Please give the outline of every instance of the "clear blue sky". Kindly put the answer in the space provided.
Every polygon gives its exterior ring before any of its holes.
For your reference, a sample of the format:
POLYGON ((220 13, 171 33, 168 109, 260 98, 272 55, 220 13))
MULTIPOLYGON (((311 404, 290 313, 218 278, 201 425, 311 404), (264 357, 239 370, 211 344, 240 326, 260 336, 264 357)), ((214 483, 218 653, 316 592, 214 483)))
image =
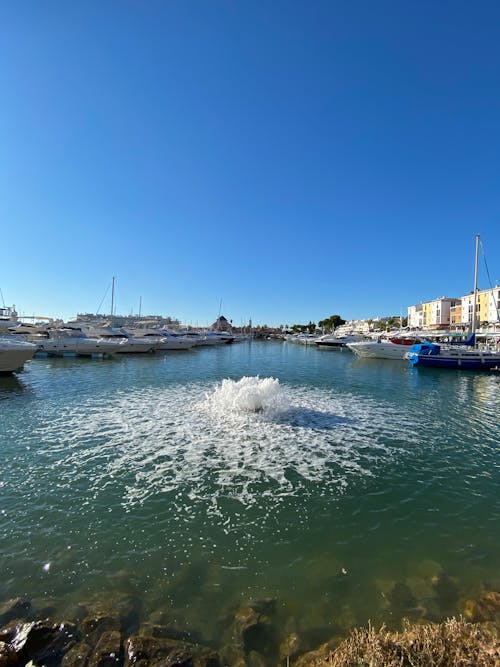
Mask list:
POLYGON ((170 314, 201 325, 214 320, 222 298, 224 314, 238 324, 251 316, 256 323, 290 323, 340 314, 346 318, 398 313, 412 303, 445 295, 461 295, 472 288, 474 235, 482 234, 493 281, 500 277, 500 2, 351 0, 347 1, 141 0, 59 2, 3 2, 0 9, 0 287, 8 304, 15 303, 23 312, 70 317, 78 311, 96 311, 112 275, 117 275, 117 311, 137 311, 142 295, 143 311, 170 314))

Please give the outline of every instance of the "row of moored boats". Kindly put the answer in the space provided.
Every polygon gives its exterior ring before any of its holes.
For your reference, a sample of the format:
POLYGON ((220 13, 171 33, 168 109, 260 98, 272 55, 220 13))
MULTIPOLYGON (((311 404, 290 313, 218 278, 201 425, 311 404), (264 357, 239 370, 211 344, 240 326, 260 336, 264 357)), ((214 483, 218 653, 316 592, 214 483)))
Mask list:
POLYGON ((304 334, 284 337, 288 341, 321 347, 348 348, 358 356, 366 358, 408 360, 412 365, 471 370, 500 370, 500 334, 472 334, 466 339, 447 333, 433 335, 428 333, 413 334, 402 332, 394 333, 383 336, 370 337, 361 334, 343 335, 327 334, 319 337, 309 334, 304 334))
POLYGON ((7 329, 5 334, 0 335, 0 373, 10 373, 21 369, 25 363, 35 356, 70 356, 109 357, 119 354, 141 353, 186 350, 199 346, 212 346, 232 343, 236 337, 224 331, 197 331, 173 332, 157 329, 116 329, 105 327, 99 329, 81 324, 69 324, 56 328, 52 328, 17 324, 7 329))

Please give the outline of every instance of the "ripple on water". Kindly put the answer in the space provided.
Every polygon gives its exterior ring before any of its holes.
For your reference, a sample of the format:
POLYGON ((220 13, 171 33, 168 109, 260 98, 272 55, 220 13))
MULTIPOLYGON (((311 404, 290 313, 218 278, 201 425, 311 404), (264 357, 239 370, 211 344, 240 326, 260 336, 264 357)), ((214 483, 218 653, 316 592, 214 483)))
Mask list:
POLYGON ((63 483, 71 485, 79 475, 87 479, 95 494, 110 485, 119 486, 123 506, 131 507, 163 492, 184 491, 191 504, 210 500, 211 511, 220 511, 221 500, 234 499, 248 507, 260 502, 263 494, 272 496, 277 503, 290 496, 312 492, 316 494, 337 494, 345 489, 351 479, 374 475, 381 462, 395 456, 404 430, 404 440, 412 439, 413 430, 404 424, 398 411, 379 400, 329 390, 283 385, 273 378, 245 377, 238 381, 226 380, 216 386, 203 384, 179 385, 153 389, 133 389, 103 398, 95 396, 47 415, 35 436, 44 444, 40 455, 54 461, 63 483))
POLYGON ((149 358, 142 367, 135 360, 110 367, 106 381, 95 381, 95 369, 89 365, 67 366, 68 377, 54 376, 7 391, 2 424, 6 446, 3 451, 2 524, 7 566, 2 586, 12 596, 19 594, 19 583, 36 592, 48 591, 65 598, 71 586, 78 601, 82 591, 105 590, 123 576, 124 591, 133 583, 152 609, 168 600, 187 605, 198 622, 210 618, 214 609, 233 604, 238 596, 276 596, 301 616, 314 616, 314 609, 329 596, 324 618, 332 618, 342 603, 358 609, 360 622, 376 618, 382 598, 373 581, 383 579, 391 591, 396 580, 404 582, 422 560, 430 558, 460 576, 478 581, 496 571, 498 504, 498 413, 494 379, 396 372, 381 365, 375 382, 370 367, 353 383, 351 367, 347 377, 319 374, 315 379, 286 375, 288 382, 254 376, 220 382, 199 381, 166 385, 163 377, 149 376, 149 358), (137 374, 125 383, 120 374, 132 367, 137 374), (20 405, 26 418, 20 419, 14 405, 20 405), (207 607, 193 612, 202 597, 207 607), (93 386, 85 385, 92 372, 93 386), (69 381, 73 390, 62 391, 69 381))

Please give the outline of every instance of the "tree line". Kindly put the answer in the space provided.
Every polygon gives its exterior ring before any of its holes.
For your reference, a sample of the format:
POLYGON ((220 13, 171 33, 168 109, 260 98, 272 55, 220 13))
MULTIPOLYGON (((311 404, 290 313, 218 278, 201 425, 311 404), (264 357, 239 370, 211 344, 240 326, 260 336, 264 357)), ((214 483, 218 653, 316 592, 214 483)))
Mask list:
MULTIPOLYGON (((319 329, 325 332, 331 332, 346 322, 340 315, 336 314, 321 320, 316 323, 312 321, 306 324, 283 325, 279 328, 296 333, 314 333, 319 329)), ((371 330, 377 330, 382 331, 400 326, 407 327, 407 318, 401 318, 398 316, 389 316, 376 321, 368 319, 367 322, 371 330)))

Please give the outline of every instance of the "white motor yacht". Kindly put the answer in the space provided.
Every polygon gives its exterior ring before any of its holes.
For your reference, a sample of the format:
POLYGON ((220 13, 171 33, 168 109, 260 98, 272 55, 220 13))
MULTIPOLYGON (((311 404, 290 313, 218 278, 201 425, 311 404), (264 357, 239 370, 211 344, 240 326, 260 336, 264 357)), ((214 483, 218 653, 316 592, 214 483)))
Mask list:
POLYGON ((185 331, 180 331, 178 335, 182 337, 191 341, 194 347, 203 345, 203 337, 201 333, 196 331, 189 330, 185 331))
POLYGON ((46 354, 52 356, 112 356, 118 352, 125 339, 121 339, 119 342, 106 340, 99 338, 96 339, 86 336, 81 329, 61 327, 63 328, 40 330, 38 333, 29 335, 29 339, 37 345, 37 353, 46 354))
POLYGON ((421 339, 412 337, 395 336, 391 338, 367 341, 363 341, 348 343, 347 347, 360 357, 390 359, 404 360, 406 354, 411 348, 413 344, 421 342, 421 339))
POLYGON ((331 334, 326 334, 318 338, 314 341, 316 345, 324 347, 332 347, 337 348, 346 347, 350 343, 355 343, 367 340, 366 336, 359 334, 355 334, 337 335, 333 333, 329 333, 331 334))
POLYGON ((84 329, 84 333, 91 338, 95 338, 119 344, 119 348, 116 352, 120 354, 141 353, 149 353, 153 351, 154 345, 153 341, 131 335, 125 330, 114 329, 109 327, 93 328, 84 329))
POLYGON ((207 346, 225 344, 232 343, 234 340, 234 335, 224 331, 209 330, 201 332, 201 336, 202 340, 198 345, 207 346))
POLYGON ((195 341, 187 337, 181 336, 164 330, 156 329, 135 329, 127 331, 136 338, 148 341, 152 346, 154 351, 179 350, 184 350, 189 349, 195 345, 195 341))
POLYGON ((0 336, 0 374, 11 373, 21 369, 26 362, 32 359, 36 351, 36 345, 10 335, 0 336))

